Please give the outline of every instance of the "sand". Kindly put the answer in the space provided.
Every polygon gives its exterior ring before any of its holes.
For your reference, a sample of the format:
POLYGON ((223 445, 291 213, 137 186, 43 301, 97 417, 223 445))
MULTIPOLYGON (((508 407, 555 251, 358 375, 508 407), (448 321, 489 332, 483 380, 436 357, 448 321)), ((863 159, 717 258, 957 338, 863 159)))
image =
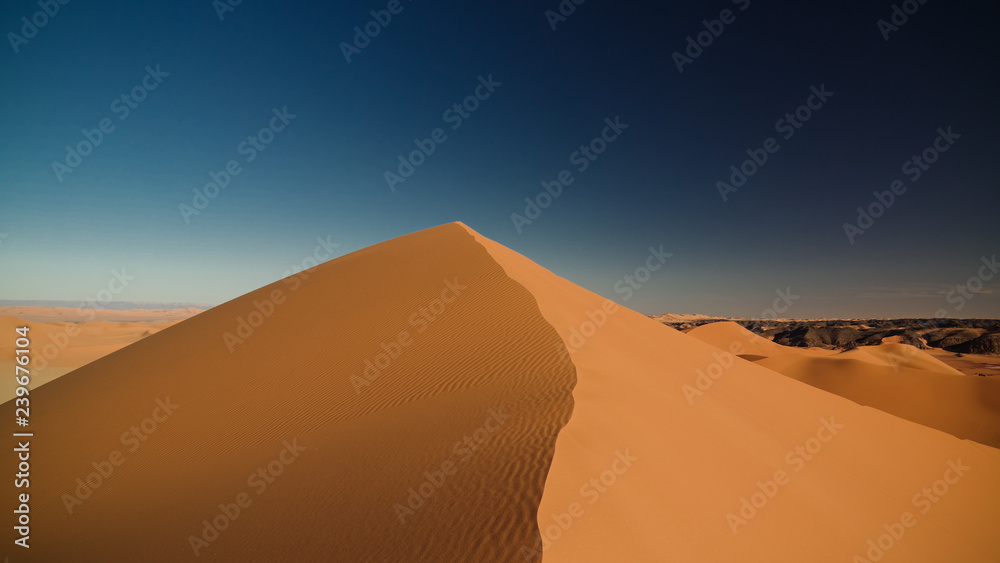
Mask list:
MULTIPOLYGON (((93 362, 32 392, 32 561, 520 561, 573 562, 750 561, 850 561, 909 511, 917 522, 889 546, 885 561, 997 561, 1000 551, 993 528, 1000 519, 1000 451, 868 408, 737 357, 582 289, 456 222, 360 250, 235 299, 93 362), (923 514, 913 496, 945 477, 953 483, 923 514), (114 468, 81 503, 71 502, 77 479, 114 468), (735 525, 744 498, 765 502, 735 525), (818 446, 806 462, 793 448, 818 446), (700 371, 719 376, 700 384, 700 371), (137 424, 144 441, 127 434, 137 424)), ((13 418, 13 403, 0 405, 0 417, 13 418)))
POLYGON ((702 326, 690 331, 689 335, 724 349, 734 342, 744 343, 748 354, 743 357, 765 367, 813 386, 914 422, 995 447, 1000 447, 1000 378, 968 376, 929 353, 908 345, 888 341, 880 345, 856 348, 845 352, 787 347, 765 339, 732 322, 720 322, 702 326))
POLYGON ((0 306, 0 317, 7 316, 12 316, 27 320, 43 322, 55 321, 76 322, 109 321, 126 322, 159 323, 187 319, 199 313, 204 309, 191 308, 171 309, 126 309, 128 310, 40 306, 0 306))
POLYGON ((1000 376, 1000 357, 992 356, 969 354, 959 354, 936 348, 930 348, 925 351, 935 358, 966 375, 976 376, 982 374, 992 377, 1000 376))
MULTIPOLYGON (((199 559, 218 561, 511 561, 534 535, 536 511, 557 433, 572 413, 573 368, 556 354, 557 333, 541 316, 531 293, 510 279, 462 227, 451 225, 400 238, 341 258, 223 304, 70 373, 34 391, 32 409, 38 451, 33 454, 33 554, 40 561, 183 561, 199 559), (125 455, 122 465, 70 515, 61 498, 115 449, 125 455), (159 399, 179 406, 132 452, 119 436, 154 413, 159 399), (203 523, 240 498, 251 502, 217 537, 203 523), (260 490, 259 467, 273 482, 260 490), (363 385, 367 360, 378 366, 363 385), (304 448, 294 459, 285 443, 304 448)), ((12 404, 7 402, 3 416, 13 419, 12 404)))
MULTIPOLYGON (((180 320, 153 322, 113 322, 107 321, 85 322, 53 321, 47 322, 8 316, 0 316, 0 371, 6 374, 14 372, 15 360, 15 328, 27 326, 32 343, 31 350, 31 390, 137 341, 178 323, 180 320)), ((0 401, 7 401, 14 397, 16 383, 12 377, 5 377, 0 384, 0 401)), ((29 313, 39 313, 44 317, 50 308, 31 307, 29 313)))
POLYGON ((573 416, 560 433, 537 519, 548 544, 543 550, 544 562, 617 561, 852 561, 906 512, 915 514, 915 525, 890 547, 886 561, 994 561, 1000 558, 1000 546, 991 529, 1000 516, 1000 450, 957 438, 822 391, 740 358, 728 358, 717 348, 623 307, 600 322, 607 300, 554 275, 521 256, 482 237, 477 237, 512 277, 532 291, 545 317, 574 351, 571 356, 577 372, 573 416), (913 497, 938 480, 956 459, 971 467, 925 514, 913 497), (757 501, 779 474, 783 483, 758 507, 746 507, 741 499, 757 501), (637 458, 629 468, 615 461, 621 451, 637 458), (821 446, 807 461, 795 447, 821 446), (826 424, 843 425, 834 436, 826 424), (698 388, 699 370, 707 383, 698 388), (743 510, 745 523, 735 522, 743 510), (595 498, 597 485, 606 490, 595 498))

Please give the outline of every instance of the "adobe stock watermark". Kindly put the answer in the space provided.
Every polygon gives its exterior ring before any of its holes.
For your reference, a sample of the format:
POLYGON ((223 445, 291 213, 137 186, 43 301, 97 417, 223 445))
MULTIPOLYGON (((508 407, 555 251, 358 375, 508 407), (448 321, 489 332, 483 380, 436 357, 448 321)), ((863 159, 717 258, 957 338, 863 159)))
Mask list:
POLYGON ((487 446, 495 434, 501 430, 506 421, 511 418, 511 414, 503 412, 505 407, 500 407, 489 411, 489 416, 484 420, 483 425, 454 443, 451 456, 436 467, 423 473, 424 480, 418 485, 409 489, 406 502, 393 504, 392 510, 402 525, 406 523, 406 519, 416 514, 439 490, 443 488, 449 477, 454 476, 462 465, 466 463, 478 452, 487 446))
POLYGON ((820 418, 820 426, 813 436, 805 440, 804 444, 797 444, 785 454, 784 461, 789 467, 791 472, 781 469, 776 470, 769 480, 756 482, 756 490, 747 497, 741 497, 739 511, 727 513, 726 520, 734 534, 738 533, 740 526, 745 526, 775 497, 782 487, 786 487, 791 481, 791 476, 804 468, 807 462, 813 460, 832 439, 844 428, 843 424, 836 423, 833 416, 820 418))
MULTIPOLYGON (((449 138, 444 129, 439 127, 432 130, 429 137, 422 140, 418 138, 413 141, 417 148, 406 155, 400 154, 397 158, 399 163, 395 173, 386 169, 383 175, 391 192, 397 191, 395 185, 405 183, 426 160, 449 138)), ((472 94, 464 98, 461 103, 455 103, 443 112, 442 119, 446 124, 451 124, 450 129, 456 132, 472 114, 480 108, 481 102, 488 100, 502 83, 494 81, 491 73, 484 77, 480 75, 472 94)))
POLYGON ((566 21, 568 17, 575 13, 578 6, 584 4, 586 0, 561 0, 555 10, 547 9, 543 14, 550 27, 553 31, 557 31, 557 25, 566 21))
POLYGON ((728 369, 734 365, 736 356, 744 352, 744 344, 739 341, 730 342, 729 351, 712 351, 712 362, 704 369, 696 369, 696 376, 694 380, 694 385, 684 383, 681 388, 687 402, 693 407, 695 398, 702 395, 710 389, 716 380, 720 379, 728 369))
POLYGON ((32 39, 36 37, 39 31, 47 25, 60 11, 60 6, 64 6, 68 4, 70 0, 39 0, 37 4, 40 9, 30 16, 26 16, 21 18, 22 25, 20 29, 20 34, 8 31, 7 38, 15 54, 18 54, 21 46, 26 44, 32 39))
POLYGON ((253 299, 253 310, 246 314, 235 317, 236 325, 234 330, 223 333, 222 338, 231 354, 235 352, 237 347, 243 344, 252 337, 256 329, 263 325, 265 321, 273 315, 278 307, 286 302, 289 294, 293 293, 302 287, 304 281, 308 279, 310 275, 306 270, 306 266, 310 264, 310 268, 319 264, 312 259, 319 261, 330 254, 339 244, 333 243, 328 235, 326 239, 320 237, 316 239, 318 243, 311 256, 304 258, 301 263, 284 272, 282 282, 287 288, 273 288, 264 300, 253 299))
POLYGON ((320 264, 330 260, 334 257, 334 251, 342 245, 332 241, 332 236, 328 234, 325 239, 321 237, 316 238, 317 244, 311 255, 307 256, 298 264, 294 265, 290 268, 282 273, 282 277, 288 277, 299 273, 317 266, 320 264))
MULTIPOLYGON (((712 361, 704 370, 697 369, 693 384, 682 384, 681 389, 689 405, 693 406, 696 398, 705 394, 735 363, 735 357, 745 352, 745 343, 740 340, 734 340, 730 345, 728 351, 712 352, 712 361)), ((758 318, 774 320, 778 318, 800 299, 800 295, 793 294, 790 286, 785 289, 777 289, 775 292, 777 296, 773 302, 771 307, 764 310, 758 318)), ((741 332, 741 336, 747 339, 747 343, 757 337, 752 332, 741 332)))
MULTIPOLYGON (((117 468, 121 467, 126 462, 126 456, 120 449, 114 449, 106 456, 91 463, 93 470, 82 477, 77 477, 75 481, 77 486, 72 492, 63 493, 61 497, 68 514, 72 515, 75 509, 82 505, 96 490, 113 477, 117 468)), ((128 453, 136 453, 143 445, 157 430, 160 424, 166 422, 179 407, 167 397, 155 401, 155 406, 150 416, 144 419, 121 434, 120 441, 123 446, 127 447, 128 453)))
POLYGON ((521 546, 521 555, 527 561, 540 560, 545 552, 569 530, 575 522, 584 517, 586 506, 596 504, 618 481, 619 477, 625 474, 639 458, 630 454, 627 447, 623 453, 620 449, 615 451, 615 456, 607 468, 596 477, 591 478, 581 486, 579 492, 586 505, 580 501, 570 503, 564 512, 550 514, 551 524, 544 524, 544 528, 539 528, 539 537, 533 547, 521 546))
POLYGON ((223 21, 226 14, 230 12, 234 12, 236 7, 242 4, 243 0, 212 0, 212 6, 221 22, 223 21))
POLYGON ((668 259, 672 257, 673 253, 665 253, 663 243, 658 248, 651 246, 649 248, 649 253, 643 264, 639 266, 633 271, 626 274, 614 283, 613 287, 616 294, 622 295, 622 302, 628 302, 640 288, 652 278, 654 273, 661 269, 668 259))
MULTIPOLYGON (((959 311, 963 309, 968 300, 973 299, 977 293, 982 292, 985 288, 985 282, 992 280, 1000 270, 1000 263, 994 253, 989 259, 985 256, 981 257, 982 264, 978 269, 977 274, 968 278, 964 283, 955 285, 953 289, 949 290, 945 296, 947 302, 954 305, 953 311, 959 311)), ((913 346, 903 346, 899 355, 891 352, 887 355, 894 373, 899 373, 899 366, 920 353, 919 349, 913 346)), ((914 330, 935 329, 942 328, 938 320, 948 318, 949 311, 941 307, 935 313, 933 318, 920 323, 914 330)))
MULTIPOLYGON (((778 152, 781 147, 775 138, 769 137, 763 141, 761 149, 748 148, 745 152, 750 157, 738 166, 734 164, 729 167, 731 172, 728 184, 724 181, 717 181, 715 185, 725 203, 728 199, 728 194, 735 193, 768 162, 769 156, 778 152)), ((825 82, 818 87, 810 86, 811 93, 807 98, 805 103, 776 121, 774 128, 786 141, 791 139, 801 127, 813 117, 814 113, 822 109, 834 93, 825 90, 825 82)))
MULTIPOLYGON (((94 296, 88 297, 79 306, 88 309, 84 322, 96 321, 97 311, 112 302, 116 296, 125 290, 136 277, 127 273, 124 267, 120 270, 110 270, 111 277, 104 287, 97 291, 94 296)), ((44 370, 51 360, 55 359, 69 344, 72 340, 81 334, 79 324, 75 322, 69 322, 63 325, 61 329, 47 334, 48 342, 41 346, 33 360, 36 370, 44 370)))
MULTIPOLYGON (((210 181, 204 185, 202 189, 193 188, 193 197, 190 204, 182 203, 177 206, 185 224, 190 224, 192 216, 196 216, 206 209, 211 202, 215 198, 230 185, 231 181, 243 171, 239 161, 231 158, 219 172, 209 171, 210 181)), ((244 157, 243 162, 248 164, 256 159, 275 139, 277 134, 285 129, 297 116, 288 112, 286 105, 282 109, 272 108, 272 116, 267 125, 260 129, 256 134, 248 136, 236 146, 236 152, 244 157)))
MULTIPOLYGON (((897 196, 902 196, 909 188, 903 180, 897 179, 890 183, 889 190, 880 192, 877 190, 873 192, 874 201, 866 206, 857 208, 858 214, 856 223, 845 222, 842 227, 850 244, 854 244, 856 237, 863 234, 873 227, 876 220, 881 217, 895 202, 897 196)), ((933 143, 919 154, 912 155, 910 159, 904 162, 901 168, 902 173, 908 177, 911 185, 917 182, 930 167, 939 160, 941 154, 948 151, 962 135, 952 132, 952 126, 945 127, 939 127, 933 143)))
MULTIPOLYGON (((885 532, 867 541, 865 555, 854 555, 851 563, 874 563, 880 561, 897 543, 903 539, 908 529, 913 528, 917 522, 917 517, 913 512, 903 511, 898 519, 882 526, 885 532)), ((946 495, 950 492, 952 486, 957 484, 971 468, 963 464, 960 459, 947 461, 947 468, 941 478, 921 490, 912 497, 911 503, 915 509, 919 509, 919 514, 926 514, 946 495)))
MULTIPOLYGON (((71 173, 82 164, 84 158, 93 153, 96 148, 102 144, 106 136, 115 131, 117 126, 111 117, 104 117, 98 121, 97 126, 93 129, 81 129, 82 139, 74 145, 66 145, 66 155, 62 162, 52 160, 51 167, 59 182, 63 181, 65 175, 71 173)), ((115 114, 119 122, 124 121, 138 105, 148 97, 149 93, 157 88, 170 74, 161 70, 158 63, 155 68, 149 65, 145 67, 146 73, 134 87, 127 93, 122 94, 110 102, 110 111, 115 114)))
MULTIPOLYGON (((726 25, 734 23, 737 15, 731 9, 722 9, 717 20, 702 20, 702 24, 705 29, 692 36, 686 36, 686 46, 683 54, 676 51, 671 55, 679 73, 683 73, 685 65, 691 64, 704 53, 704 50, 711 46, 723 33, 726 25)), ((750 0, 731 0, 732 3, 737 5, 741 13, 750 6, 750 0)))
POLYGON ((886 43, 890 38, 890 33, 899 31, 899 29, 909 21, 909 17, 917 13, 917 12, 922 5, 926 4, 927 0, 904 0, 901 5, 893 4, 889 20, 881 19, 877 20, 877 26, 886 43))
MULTIPOLYGON (((599 309, 586 310, 587 319, 577 325, 571 326, 566 343, 560 341, 555 344, 562 361, 568 361, 570 355, 575 353, 581 349, 591 337, 595 335, 607 322, 610 316, 618 312, 621 307, 613 301, 606 300, 599 309)), ((674 254, 664 252, 662 243, 658 248, 650 246, 649 251, 644 263, 622 277, 613 284, 615 292, 623 296, 622 301, 627 303, 642 286, 651 280, 654 273, 660 270, 666 262, 674 254)))
MULTIPOLYGON (((353 373, 348 377, 357 394, 360 395, 363 389, 373 384, 414 341, 411 329, 406 329, 380 343, 381 351, 372 356, 365 359, 363 368, 360 376, 353 373)), ((408 318, 408 324, 418 334, 424 333, 431 324, 442 317, 451 304, 455 302, 468 287, 459 283, 457 276, 451 280, 444 280, 440 294, 425 303, 412 312, 408 318)))
POLYGON ((348 64, 352 62, 351 57, 361 54, 362 50, 371 44, 372 40, 380 34, 391 22, 394 16, 399 14, 404 10, 404 6, 400 0, 389 0, 384 9, 369 11, 372 19, 363 25, 353 27, 355 33, 351 42, 342 41, 339 46, 348 64))
POLYGON ((790 285, 783 290, 779 289, 775 290, 776 297, 773 302, 771 307, 764 310, 758 318, 774 320, 780 318, 783 313, 787 312, 794 303, 802 297, 792 293, 790 285))
MULTIPOLYGON (((540 182, 543 188, 534 198, 524 198, 526 204, 523 215, 515 212, 510 216, 515 229, 520 235, 523 231, 523 226, 529 225, 535 220, 539 218, 543 210, 549 207, 562 193, 564 188, 572 184, 576 180, 570 169, 565 169, 557 173, 556 180, 540 182)), ((569 161, 575 168, 578 173, 583 173, 607 150, 608 146, 619 138, 624 130, 628 129, 629 125, 620 121, 620 116, 616 116, 613 120, 609 118, 604 119, 605 126, 599 135, 590 140, 587 144, 581 145, 569 155, 569 161)))
POLYGON ((985 256, 981 257, 982 266, 979 267, 976 275, 969 277, 963 284, 958 284, 946 294, 945 301, 954 305, 954 311, 961 311, 969 300, 973 299, 976 294, 982 292, 985 286, 985 282, 992 280, 1000 270, 1000 262, 998 262, 996 253, 989 258, 985 256))
MULTIPOLYGON (((200 551, 208 546, 220 537, 221 533, 230 528, 243 513, 247 509, 252 505, 253 499, 248 491, 242 491, 236 495, 233 502, 218 504, 219 512, 211 518, 202 521, 202 529, 200 535, 189 535, 187 541, 196 557, 200 555, 200 551)), ((246 480, 247 486, 252 489, 258 496, 263 494, 284 472, 288 466, 292 465, 307 448, 298 445, 297 439, 282 442, 283 447, 274 459, 250 473, 246 480)))

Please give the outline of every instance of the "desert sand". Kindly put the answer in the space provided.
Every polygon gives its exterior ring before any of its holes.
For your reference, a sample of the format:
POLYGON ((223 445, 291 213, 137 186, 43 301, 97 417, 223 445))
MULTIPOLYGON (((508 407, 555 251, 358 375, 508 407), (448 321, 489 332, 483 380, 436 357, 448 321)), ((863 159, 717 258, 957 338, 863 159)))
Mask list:
POLYGON ((732 322, 717 322, 693 329, 687 334, 726 350, 733 342, 743 343, 746 351, 741 356, 760 365, 813 386, 914 422, 995 447, 1000 447, 1000 378, 968 376, 925 351, 896 342, 841 351, 786 347, 765 339, 732 322))
MULTIPOLYGON (((457 222, 399 238, 347 255, 232 300, 99 359, 32 391, 31 561, 522 561, 571 562, 868 561, 868 552, 887 562, 991 562, 1000 559, 994 526, 1000 519, 1000 451, 867 407, 745 360, 582 289, 457 222)), ((14 404, 6 402, 0 415, 13 420, 14 404)))
MULTIPOLYGON (((88 322, 66 321, 38 321, 37 318, 76 318, 81 313, 55 312, 59 317, 48 317, 54 308, 29 307, 24 311, 31 320, 12 316, 0 316, 0 334, 14 335, 14 328, 27 326, 33 342, 31 390, 36 388, 78 368, 177 323, 181 320, 162 320, 158 322, 122 322, 102 321, 88 322)), ((0 339, 0 369, 5 373, 13 373, 15 364, 14 337, 0 339)), ((0 401, 7 401, 14 397, 16 383, 12 377, 5 377, 0 385, 0 401)), ((178 319, 181 311, 164 317, 178 319)), ((113 311, 108 316, 122 318, 112 313, 124 313, 128 311, 113 311)), ((105 317, 103 310, 99 310, 97 318, 105 317)))
POLYGON ((80 322, 104 321, 158 323, 181 320, 191 317, 203 311, 203 309, 189 308, 159 309, 96 309, 83 307, 23 306, 0 306, 0 317, 9 316, 18 317, 25 320, 44 322, 55 321, 80 322))
POLYGON ((795 381, 741 358, 729 358, 718 349, 625 308, 606 316, 601 327, 588 331, 608 301, 550 273, 504 247, 477 236, 511 276, 533 292, 544 315, 570 346, 577 375, 573 416, 560 433, 539 512, 539 525, 545 538, 544 561, 849 561, 865 552, 901 514, 915 510, 913 497, 938 479, 956 458, 983 470, 973 482, 971 470, 932 510, 918 516, 920 527, 891 546, 891 558, 901 561, 988 561, 1000 555, 1000 545, 989 537, 991 524, 1000 512, 986 498, 997 494, 1000 451, 900 419, 795 381), (759 493, 777 479, 785 483, 759 507, 744 505, 743 499, 760 500, 759 493), (615 453, 627 451, 637 459, 616 479, 608 470, 623 469, 615 453), (612 483, 598 499, 589 494, 596 485, 612 483), (577 514, 568 529, 558 526, 574 508, 577 514), (581 343, 573 335, 584 330, 593 333, 581 343), (819 450, 800 456, 804 444, 819 450))
POLYGON ((966 375, 974 375, 984 374, 988 376, 996 376, 1000 375, 1000 357, 972 354, 959 354, 939 349, 932 349, 925 350, 931 356, 950 366, 966 375))
MULTIPOLYGON (((513 280, 463 228, 451 225, 404 237, 352 254, 223 304, 98 360, 36 390, 32 396, 33 427, 39 447, 33 458, 34 555, 40 560, 145 561, 225 560, 237 561, 510 561, 535 536, 535 517, 557 432, 571 415, 574 370, 555 353, 559 337, 539 313, 533 295, 513 280), (80 505, 64 499, 116 449, 125 459, 80 505), (132 452, 120 436, 153 415, 162 418, 132 452), (219 511, 243 497, 251 501, 229 525, 219 511), (205 529, 218 515, 225 530, 205 529), (157 401, 178 405, 169 417, 157 401)), ((7 402, 5 415, 13 419, 12 404, 7 402)))

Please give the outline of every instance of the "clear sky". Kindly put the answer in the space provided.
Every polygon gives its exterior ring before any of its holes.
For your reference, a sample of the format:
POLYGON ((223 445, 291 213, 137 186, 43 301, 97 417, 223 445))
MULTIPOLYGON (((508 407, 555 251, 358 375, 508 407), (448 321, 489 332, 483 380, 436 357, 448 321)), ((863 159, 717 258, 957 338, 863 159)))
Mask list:
POLYGON ((338 256, 407 233, 458 220, 572 281, 640 311, 760 316, 787 287, 797 297, 786 316, 931 316, 941 308, 951 316, 1000 316, 1000 277, 982 265, 999 252, 997 157, 1000 145, 996 92, 997 24, 985 4, 931 0, 892 29, 893 2, 852 1, 797 4, 739 0, 631 3, 589 0, 557 19, 560 2, 424 2, 420 0, 286 3, 246 0, 218 15, 225 1, 127 2, 71 1, 43 17, 37 1, 10 0, 0 8, 0 27, 7 37, 0 53, 0 299, 85 299, 108 287, 117 272, 133 277, 116 300, 221 303, 306 266, 322 238, 321 256, 338 256), (530 224, 511 220, 564 170, 574 179, 530 224), (671 257, 629 294, 614 287, 661 246, 671 257), (736 192, 720 186, 748 157, 768 157, 736 192), (870 208, 899 179, 892 203, 858 234, 858 207, 870 208), (423 139, 427 154, 402 183, 386 180, 423 139), (239 170, 211 200, 194 197, 232 161, 239 170), (907 162, 932 147, 933 164, 907 162), (972 286, 966 298, 950 292, 958 284, 972 286), (604 130, 617 117, 628 129, 604 130), (602 153, 576 153, 585 144, 602 153))

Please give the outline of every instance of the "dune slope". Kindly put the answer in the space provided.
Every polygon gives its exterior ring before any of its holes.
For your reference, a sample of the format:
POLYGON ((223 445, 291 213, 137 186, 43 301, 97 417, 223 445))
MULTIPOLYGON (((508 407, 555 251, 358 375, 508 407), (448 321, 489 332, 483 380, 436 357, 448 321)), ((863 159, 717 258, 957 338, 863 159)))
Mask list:
MULTIPOLYGON (((23 553, 31 561, 373 561, 512 561, 519 546, 537 535, 535 517, 556 434, 572 413, 573 367, 556 353, 559 336, 541 316, 532 295, 505 273, 460 225, 451 224, 399 238, 343 257, 230 301, 64 376, 32 392, 31 550, 23 553), (75 481, 111 467, 111 473, 89 492, 75 481)), ((3 419, 14 419, 12 402, 0 406, 3 419)), ((3 459, 11 476, 15 473, 13 455, 3 459)), ((5 494, 12 499, 16 493, 8 479, 5 494)))
MULTIPOLYGON (((740 355, 761 356, 771 356, 789 352, 793 348, 786 347, 753 333, 737 323, 730 321, 721 321, 699 326, 687 332, 688 335, 727 351, 734 343, 738 343, 739 347, 735 352, 740 355)), ((814 353, 819 351, 809 351, 814 353)))
MULTIPOLYGON (((95 322, 37 321, 10 316, 0 316, 0 334, 5 335, 0 341, 0 373, 13 373, 15 364, 15 339, 6 335, 13 335, 16 327, 27 327, 34 343, 32 361, 33 378, 31 388, 35 388, 150 335, 180 322, 179 320, 158 323, 120 322, 99 321, 95 322)), ((12 377, 3 379, 0 383, 0 402, 5 402, 14 397, 16 383, 12 377)))
POLYGON ((1000 378, 969 377, 927 353, 909 345, 890 343, 858 348, 845 352, 787 347, 764 339, 735 323, 727 322, 704 325, 687 333, 724 350, 734 342, 742 343, 754 356, 745 356, 759 365, 866 406, 870 406, 905 419, 994 447, 1000 447, 1000 378))

